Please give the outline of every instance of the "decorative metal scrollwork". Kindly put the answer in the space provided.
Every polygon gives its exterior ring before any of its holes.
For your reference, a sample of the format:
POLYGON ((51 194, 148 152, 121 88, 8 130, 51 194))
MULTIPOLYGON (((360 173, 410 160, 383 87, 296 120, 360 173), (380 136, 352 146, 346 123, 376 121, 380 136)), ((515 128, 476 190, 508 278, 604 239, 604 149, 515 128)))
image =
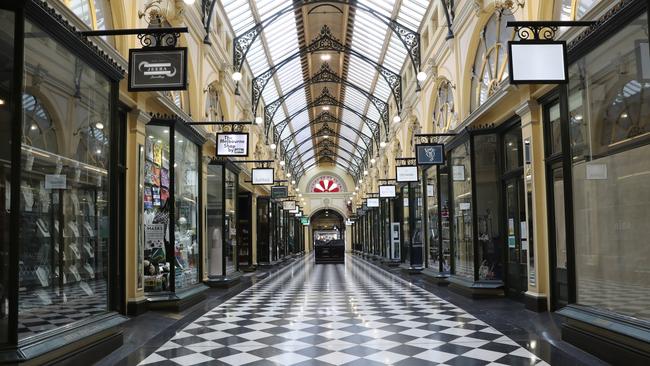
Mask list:
POLYGON ((251 46, 254 41, 258 36, 264 27, 262 23, 258 23, 247 31, 240 35, 235 38, 233 42, 233 65, 234 71, 241 71, 245 58, 251 46))
POLYGON ((408 157, 404 158, 395 158, 396 166, 408 166, 415 165, 416 163, 416 158, 414 157, 408 157))
POLYGON ((540 25, 535 26, 533 25, 528 25, 526 26, 516 26, 515 31, 520 40, 552 40, 554 39, 559 28, 558 26, 540 25))
POLYGON ((171 32, 169 33, 148 33, 138 34, 137 37, 142 47, 175 47, 180 37, 180 33, 171 32))
POLYGON ((414 31, 394 20, 389 21, 389 26, 398 37, 401 41, 407 50, 408 55, 411 60, 416 73, 419 72, 421 64, 420 41, 420 34, 414 31))

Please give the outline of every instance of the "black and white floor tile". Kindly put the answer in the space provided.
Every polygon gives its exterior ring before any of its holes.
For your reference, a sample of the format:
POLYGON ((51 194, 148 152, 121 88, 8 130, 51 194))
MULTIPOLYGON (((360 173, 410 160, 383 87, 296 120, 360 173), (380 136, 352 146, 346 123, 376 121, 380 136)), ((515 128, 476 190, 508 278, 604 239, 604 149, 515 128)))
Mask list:
POLYGON ((489 325, 459 308, 408 282, 348 255, 345 265, 314 265, 310 256, 276 276, 264 280, 205 314, 180 331, 171 339, 142 361, 140 365, 410 365, 546 365, 548 364, 489 325))

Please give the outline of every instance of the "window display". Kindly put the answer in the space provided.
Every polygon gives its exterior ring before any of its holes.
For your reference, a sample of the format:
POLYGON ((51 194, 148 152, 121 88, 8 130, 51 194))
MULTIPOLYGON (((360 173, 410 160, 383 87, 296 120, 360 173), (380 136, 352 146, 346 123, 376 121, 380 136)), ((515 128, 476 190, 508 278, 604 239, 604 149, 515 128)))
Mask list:
MULTIPOLYGON (((650 144, 650 84, 639 63, 641 59, 650 57, 640 51, 640 45, 647 42, 647 14, 638 18, 570 67, 569 102, 570 132, 572 164, 575 260, 577 303, 611 311, 644 320, 650 320, 650 283, 647 279, 647 271, 650 260, 650 247, 646 228, 650 218, 650 184, 648 179, 650 144)), ((558 266, 563 258, 558 254, 558 266)))
MULTIPOLYGON (((110 122, 110 81, 71 53, 61 52, 60 44, 47 37, 25 37, 25 66, 23 104, 22 177, 20 193, 19 306, 18 338, 23 339, 108 311, 108 258, 109 234, 109 160, 110 152, 109 133, 113 127, 110 122), (55 107, 59 100, 65 100, 68 110, 63 114, 55 107)), ((42 30, 27 20, 24 31, 29 34, 45 34, 42 30)))
POLYGON ((454 259, 453 274, 474 280, 474 257, 472 207, 471 163, 470 148, 470 142, 466 141, 452 151, 450 163, 452 170, 452 193, 454 206, 453 209, 453 219, 454 233, 453 237, 454 259))
POLYGON ((198 271, 199 253, 198 230, 198 189, 199 147, 175 129, 172 122, 152 122, 145 127, 147 136, 144 148, 144 182, 143 195, 144 257, 143 263, 145 292, 162 292, 179 290, 198 283, 199 275, 198 271))

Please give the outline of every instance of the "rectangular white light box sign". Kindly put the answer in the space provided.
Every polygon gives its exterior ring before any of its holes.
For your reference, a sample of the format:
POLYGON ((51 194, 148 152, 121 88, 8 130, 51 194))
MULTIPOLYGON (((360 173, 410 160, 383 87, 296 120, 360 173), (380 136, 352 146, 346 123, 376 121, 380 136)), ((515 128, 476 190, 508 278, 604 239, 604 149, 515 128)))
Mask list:
POLYGON ((417 166, 397 166, 396 169, 396 178, 397 182, 418 182, 418 171, 417 166))
POLYGON ((379 198, 368 198, 367 201, 367 206, 368 208, 379 207, 379 198))
POLYGON ((283 201, 283 210, 292 211, 296 209, 296 202, 292 200, 287 200, 289 201, 283 201))
POLYGON ((379 188, 379 194, 380 198, 392 198, 396 197, 396 187, 393 185, 380 185, 379 188))
POLYGON ((509 49, 509 60, 510 84, 563 84, 568 82, 568 72, 566 42, 562 41, 554 41, 536 40, 534 41, 511 41, 508 43, 509 49))
POLYGON ((274 182, 274 168, 252 168, 252 185, 272 185, 274 182))
POLYGON ((231 133, 217 133, 216 136, 217 156, 230 157, 244 157, 248 156, 248 149, 249 133, 231 133))

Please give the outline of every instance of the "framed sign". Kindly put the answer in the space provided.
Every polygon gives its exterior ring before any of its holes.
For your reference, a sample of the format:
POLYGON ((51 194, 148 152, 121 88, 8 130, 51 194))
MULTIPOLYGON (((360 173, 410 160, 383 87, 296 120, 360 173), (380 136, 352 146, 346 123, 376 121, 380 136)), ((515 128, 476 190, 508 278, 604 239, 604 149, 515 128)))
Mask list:
POLYGON ((444 144, 417 144, 415 147, 417 165, 445 165, 444 150, 444 144))
POLYGON ((380 185, 379 188, 379 197, 382 198, 392 198, 396 197, 396 187, 393 185, 380 185))
POLYGON ((223 157, 248 157, 248 148, 249 134, 242 132, 220 132, 216 134, 216 155, 223 157))
POLYGON ((367 207, 370 208, 379 207, 379 198, 368 198, 367 201, 367 207))
POLYGON ((129 55, 128 78, 128 91, 154 91, 177 90, 187 90, 187 48, 142 48, 140 49, 129 49, 129 55))
POLYGON ((284 198, 288 196, 288 187, 286 186, 272 186, 271 189, 271 197, 274 198, 284 198))
POLYGON ((286 200, 288 201, 283 201, 283 210, 292 211, 296 209, 296 202, 292 200, 286 200))
POLYGON ((274 168, 252 168, 252 185, 272 185, 274 182, 274 168))
POLYGON ((465 179, 465 166, 463 165, 456 165, 452 166, 452 175, 453 181, 464 181, 465 179))
POLYGON ((397 182, 418 182, 418 171, 417 166, 397 166, 396 169, 396 178, 397 182))
POLYGON ((531 41, 511 41, 508 43, 509 53, 509 75, 511 84, 564 84, 568 82, 568 68, 566 42, 562 41, 542 40, 535 40, 531 41))

